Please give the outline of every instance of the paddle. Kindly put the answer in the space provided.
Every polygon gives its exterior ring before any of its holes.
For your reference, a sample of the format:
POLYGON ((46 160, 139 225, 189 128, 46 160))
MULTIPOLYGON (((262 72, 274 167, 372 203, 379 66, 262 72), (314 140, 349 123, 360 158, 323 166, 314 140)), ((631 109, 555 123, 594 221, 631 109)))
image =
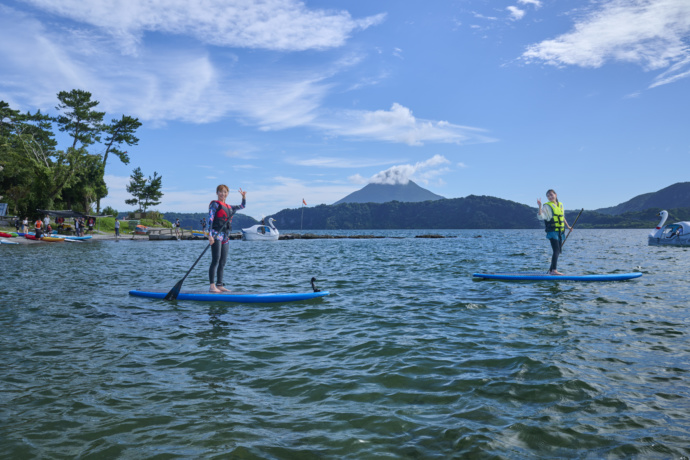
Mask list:
POLYGON ((580 212, 576 218, 567 235, 566 236, 566 237, 561 245, 561 249, 567 240, 574 227, 577 222, 577 221, 584 210, 584 208, 582 208, 580 212))
MULTIPOLYGON (((164 298, 166 300, 173 300, 177 299, 184 281, 211 245, 209 243, 204 249, 201 254, 188 271, 185 275, 168 293, 164 298)), ((227 226, 231 221, 228 220, 221 229, 219 233, 224 232, 227 226)))

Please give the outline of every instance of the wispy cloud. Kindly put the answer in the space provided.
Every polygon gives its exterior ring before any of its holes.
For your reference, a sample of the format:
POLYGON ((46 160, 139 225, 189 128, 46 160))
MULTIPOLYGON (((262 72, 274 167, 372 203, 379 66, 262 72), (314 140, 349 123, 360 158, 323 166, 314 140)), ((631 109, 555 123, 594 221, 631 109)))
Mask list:
POLYGON ((364 159, 352 158, 328 157, 299 158, 292 157, 284 159, 287 163, 300 166, 318 167, 337 168, 355 168, 377 166, 385 165, 393 163, 389 160, 364 159))
POLYGON ((648 70, 668 69, 652 86, 668 83, 689 76, 690 50, 686 43, 690 35, 690 3, 686 0, 612 0, 605 3, 597 9, 589 12, 576 23, 572 31, 554 38, 530 46, 521 57, 528 62, 543 62, 550 65, 561 66, 572 65, 584 67, 598 68, 611 61, 628 62, 637 64, 648 70))
POLYGON ((525 15, 525 11, 515 6, 508 6, 506 9, 508 10, 510 14, 510 18, 515 21, 522 19, 525 15))
POLYGON ((536 8, 540 8, 542 5, 541 1, 537 0, 518 0, 519 5, 520 4, 527 5, 531 5, 535 7, 536 8))
MULTIPOLYGON (((201 14, 180 0, 162 4, 155 2, 89 2, 87 7, 75 1, 54 2, 29 0, 36 7, 81 22, 68 30, 64 23, 48 27, 35 16, 0 5, 0 61, 4 63, 3 79, 0 83, 0 97, 21 109, 53 109, 55 102, 55 93, 65 89, 80 88, 89 90, 108 113, 128 113, 154 126, 172 121, 201 124, 231 118, 265 131, 304 127, 336 136, 417 145, 428 143, 452 143, 461 144, 494 141, 481 129, 435 120, 415 118, 410 109, 396 103, 388 110, 324 109, 324 102, 334 90, 339 73, 359 63, 362 57, 352 52, 329 63, 287 71, 271 65, 268 72, 261 66, 246 66, 239 70, 235 68, 237 57, 233 55, 231 65, 221 64, 218 55, 201 43, 187 41, 175 47, 162 47, 139 40, 137 55, 119 53, 110 35, 116 32, 118 23, 126 35, 162 28, 168 33, 197 34, 191 25, 183 16, 201 14)), ((276 12, 289 11, 287 21, 299 14, 329 23, 329 18, 349 18, 349 13, 306 10, 304 4, 285 0, 267 0, 263 2, 247 1, 248 17, 258 21, 256 27, 262 28, 264 23, 254 17, 264 6, 273 6, 276 12)), ((227 2, 208 0, 204 20, 211 21, 209 12, 215 12, 231 24, 235 13, 220 12, 227 2)), ((350 18, 351 31, 377 22, 370 18, 362 24, 350 18)), ((250 154, 230 150, 228 154, 249 159, 250 154)), ((219 20, 214 27, 231 27, 219 20)), ((286 32, 276 29, 278 35, 286 32)))
POLYGON ((439 167, 442 165, 448 164, 451 162, 441 155, 434 155, 433 157, 425 161, 413 164, 397 165, 376 174, 368 179, 363 178, 361 175, 357 174, 350 177, 350 181, 357 184, 362 184, 366 183, 394 185, 399 184, 405 185, 411 180, 416 180, 425 184, 440 175, 449 171, 448 167, 439 167))
POLYGON ((219 0, 190 1, 186 0, 91 0, 86 4, 81 0, 26 0, 31 4, 47 12, 96 27, 108 33, 118 40, 125 53, 136 53, 145 33, 150 32, 191 36, 204 43, 221 46, 289 51, 330 48, 341 46, 353 31, 365 29, 384 20, 385 13, 355 20, 347 11, 309 9, 302 1, 290 0, 235 1, 219 0))
POLYGON ((338 135, 400 143, 411 145, 422 145, 426 142, 465 144, 471 143, 490 142, 495 141, 487 135, 483 129, 453 124, 446 121, 435 121, 415 118, 410 109, 395 102, 389 110, 362 111, 348 110, 335 114, 331 117, 316 120, 315 124, 319 127, 338 135))
MULTIPOLYGON (((278 176, 267 182, 242 188, 247 192, 247 208, 240 213, 259 219, 283 209, 300 207, 303 197, 311 206, 319 204, 331 204, 353 192, 353 188, 351 184, 323 180, 305 181, 297 178, 278 176)), ((210 201, 215 197, 212 189, 180 190, 163 186, 163 203, 157 207, 161 212, 206 212, 210 201)), ((101 207, 110 206, 119 211, 133 210, 132 206, 125 204, 125 200, 132 198, 124 189, 131 179, 128 177, 105 175, 105 180, 109 190, 108 196, 101 201, 101 207)), ((228 198, 228 203, 235 204, 240 202, 241 198, 231 187, 231 192, 228 198)), ((215 180, 209 175, 208 180, 215 180)))

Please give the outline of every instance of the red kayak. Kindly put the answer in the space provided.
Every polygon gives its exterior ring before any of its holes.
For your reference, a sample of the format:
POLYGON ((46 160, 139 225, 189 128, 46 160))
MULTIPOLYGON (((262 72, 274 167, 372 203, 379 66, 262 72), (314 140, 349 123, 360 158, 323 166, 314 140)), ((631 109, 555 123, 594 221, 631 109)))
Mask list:
POLYGON ((31 235, 27 234, 26 233, 25 238, 32 240, 40 240, 40 238, 38 238, 34 235, 31 235))
POLYGON ((1 232, 0 233, 0 237, 3 237, 8 238, 13 237, 13 235, 7 233, 1 232))

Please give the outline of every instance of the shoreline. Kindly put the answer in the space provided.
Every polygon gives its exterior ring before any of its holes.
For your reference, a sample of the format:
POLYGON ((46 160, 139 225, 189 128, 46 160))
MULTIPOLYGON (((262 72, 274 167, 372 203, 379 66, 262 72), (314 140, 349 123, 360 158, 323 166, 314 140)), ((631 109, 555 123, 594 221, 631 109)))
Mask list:
MULTIPOLYGON (((436 239, 457 238, 457 236, 446 236, 438 234, 430 234, 416 235, 412 237, 406 237, 374 235, 325 235, 310 233, 287 233, 279 235, 279 240, 303 240, 326 239, 402 239, 406 238, 429 239, 436 239)), ((109 240, 127 240, 150 241, 175 241, 177 238, 161 239, 150 239, 149 235, 131 234, 125 234, 117 237, 113 234, 105 233, 92 233, 85 236, 92 236, 91 240, 78 240, 82 242, 109 240)), ((19 244, 27 244, 56 243, 18 237, 6 238, 5 236, 4 240, 19 244)), ((195 241, 204 240, 207 238, 201 237, 192 237, 184 235, 178 241, 195 241)), ((241 233, 237 232, 230 235, 230 240, 241 240, 241 233)), ((481 235, 476 235, 475 238, 481 237, 481 235)))

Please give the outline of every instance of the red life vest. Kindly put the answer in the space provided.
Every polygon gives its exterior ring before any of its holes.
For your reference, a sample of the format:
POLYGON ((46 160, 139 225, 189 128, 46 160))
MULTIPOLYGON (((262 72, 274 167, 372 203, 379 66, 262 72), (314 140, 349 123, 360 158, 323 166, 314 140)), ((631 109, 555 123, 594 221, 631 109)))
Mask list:
MULTIPOLYGON (((223 228, 232 218, 233 212, 232 208, 221 202, 216 200, 215 200, 210 203, 217 203, 219 207, 216 211, 214 217, 212 227, 213 230, 220 232, 223 228)), ((224 230, 229 230, 229 227, 224 230)))

